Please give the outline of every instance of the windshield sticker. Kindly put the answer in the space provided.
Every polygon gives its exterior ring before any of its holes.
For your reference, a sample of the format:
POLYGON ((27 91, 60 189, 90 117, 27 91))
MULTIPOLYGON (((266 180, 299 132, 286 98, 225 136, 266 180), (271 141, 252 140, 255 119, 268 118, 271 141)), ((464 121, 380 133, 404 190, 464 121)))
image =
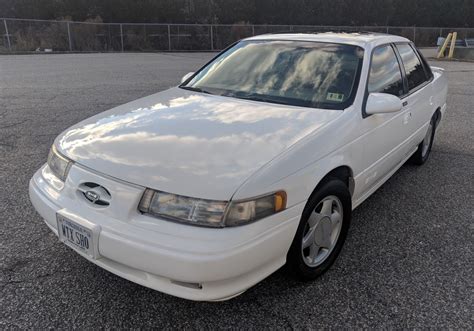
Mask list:
POLYGON ((331 101, 342 102, 344 98, 344 94, 338 93, 332 93, 328 92, 327 95, 326 100, 331 101))

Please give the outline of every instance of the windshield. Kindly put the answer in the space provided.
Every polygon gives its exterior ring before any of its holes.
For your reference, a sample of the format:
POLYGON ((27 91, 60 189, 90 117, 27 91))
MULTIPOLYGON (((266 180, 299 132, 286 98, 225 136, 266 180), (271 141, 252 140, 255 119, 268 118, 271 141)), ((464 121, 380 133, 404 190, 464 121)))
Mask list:
POLYGON ((358 82, 363 55, 363 49, 357 46, 329 43, 294 41, 266 40, 268 41, 242 41, 225 51, 204 67, 188 82, 179 87, 200 92, 253 100, 308 107, 335 109, 343 109, 352 104, 358 82))

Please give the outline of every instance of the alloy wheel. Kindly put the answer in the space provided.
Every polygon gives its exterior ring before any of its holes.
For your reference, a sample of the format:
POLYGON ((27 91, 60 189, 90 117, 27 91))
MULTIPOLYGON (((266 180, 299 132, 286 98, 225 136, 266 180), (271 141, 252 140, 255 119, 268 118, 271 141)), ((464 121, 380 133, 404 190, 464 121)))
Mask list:
POLYGON ((343 209, 342 204, 339 198, 331 195, 321 200, 306 222, 304 233, 301 244, 301 251, 305 264, 311 267, 315 267, 323 263, 330 254, 336 245, 340 233, 342 228, 343 218, 343 209))

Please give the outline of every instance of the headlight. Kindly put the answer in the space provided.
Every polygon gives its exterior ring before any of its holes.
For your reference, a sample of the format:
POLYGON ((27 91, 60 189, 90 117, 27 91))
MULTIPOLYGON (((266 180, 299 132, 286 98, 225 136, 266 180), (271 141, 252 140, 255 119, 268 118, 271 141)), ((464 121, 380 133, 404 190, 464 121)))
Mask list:
POLYGON ((200 199, 188 197, 157 191, 146 189, 139 205, 139 210, 143 213, 149 214, 153 216, 162 217, 186 223, 197 225, 213 227, 235 226, 248 223, 276 213, 284 209, 286 205, 286 195, 283 191, 278 192, 251 200, 231 202, 200 199))
POLYGON ((66 178, 69 171, 69 169, 72 163, 72 161, 70 160, 58 153, 54 145, 53 145, 50 150, 47 163, 53 174, 63 181, 65 181, 66 178))
POLYGON ((234 226, 249 223, 263 218, 284 210, 286 207, 286 193, 283 191, 280 191, 264 196, 249 200, 241 201, 231 201, 228 211, 226 215, 225 224, 229 226, 234 226))
POLYGON ((216 201, 199 199, 188 197, 147 189, 144 194, 140 202, 139 209, 141 212, 172 219, 179 221, 200 225, 216 227, 221 227, 224 213, 227 205, 226 201, 216 201))

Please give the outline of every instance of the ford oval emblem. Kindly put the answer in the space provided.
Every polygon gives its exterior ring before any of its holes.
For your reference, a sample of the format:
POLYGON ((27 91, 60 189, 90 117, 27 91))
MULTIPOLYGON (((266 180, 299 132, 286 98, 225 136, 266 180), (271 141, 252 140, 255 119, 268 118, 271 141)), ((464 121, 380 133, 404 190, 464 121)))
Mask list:
POLYGON ((90 201, 93 203, 97 202, 100 198, 100 195, 97 193, 93 191, 86 191, 85 193, 85 197, 90 201))
POLYGON ((96 207, 105 207, 109 206, 111 201, 112 197, 108 189, 104 187, 99 184, 90 182, 86 182, 79 185, 78 190, 79 195, 84 198, 87 202, 92 204, 96 207))

